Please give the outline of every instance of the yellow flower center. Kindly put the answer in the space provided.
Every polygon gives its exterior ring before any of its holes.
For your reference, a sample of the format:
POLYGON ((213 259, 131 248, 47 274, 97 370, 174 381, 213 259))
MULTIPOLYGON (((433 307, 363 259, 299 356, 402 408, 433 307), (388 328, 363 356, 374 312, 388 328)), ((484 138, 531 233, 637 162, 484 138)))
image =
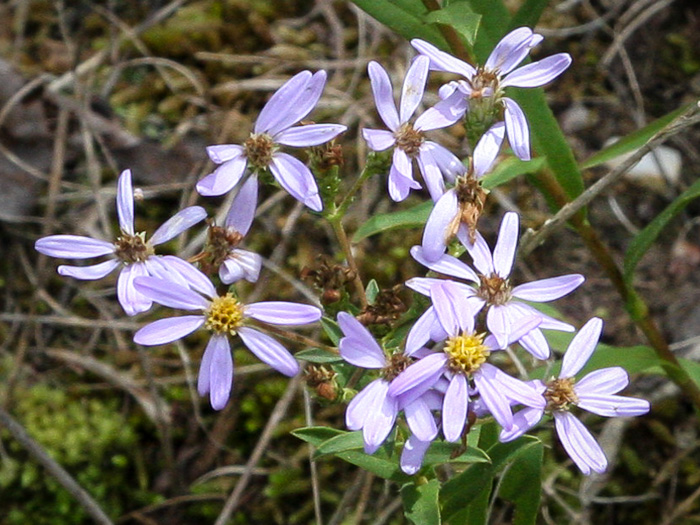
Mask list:
POLYGON ((275 150, 275 145, 271 136, 265 133, 259 134, 251 134, 249 138, 244 142, 245 155, 252 166, 256 168, 267 168, 271 163, 273 154, 275 150))
POLYGON ((414 129, 412 125, 408 123, 404 123, 395 133, 396 143, 397 147, 405 152, 411 159, 418 155, 421 146, 425 140, 423 132, 414 129))
POLYGON ((578 398, 574 390, 574 386, 575 382, 574 378, 561 378, 551 380, 547 385, 544 396, 547 401, 547 409, 553 411, 564 411, 569 410, 569 405, 578 403, 578 398))
POLYGON ((138 262, 144 262, 150 256, 154 254, 153 247, 146 243, 145 238, 145 233, 142 232, 135 235, 131 235, 123 233, 114 243, 116 256, 126 265, 138 262))
POLYGON ((227 334, 234 335, 243 322, 243 308, 241 304, 231 293, 227 293, 226 295, 214 298, 208 310, 205 312, 206 316, 205 327, 219 334, 227 334))
POLYGON ((461 372, 465 374, 470 374, 478 370, 487 359, 490 354, 490 350, 483 344, 485 334, 469 334, 463 333, 463 334, 449 338, 444 348, 444 352, 449 355, 448 366, 453 372, 461 372))

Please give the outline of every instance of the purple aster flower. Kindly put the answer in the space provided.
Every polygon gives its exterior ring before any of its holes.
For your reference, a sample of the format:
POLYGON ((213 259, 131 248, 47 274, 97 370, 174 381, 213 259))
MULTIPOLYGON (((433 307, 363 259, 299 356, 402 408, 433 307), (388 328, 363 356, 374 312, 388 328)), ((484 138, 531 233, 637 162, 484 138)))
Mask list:
POLYGON ((212 407, 217 410, 223 409, 228 400, 233 382, 233 364, 228 337, 238 335, 246 347, 262 361, 283 374, 291 377, 299 372, 299 365, 289 351, 274 339, 249 325, 249 319, 275 325, 302 325, 319 321, 322 312, 317 307, 288 302, 261 302, 244 305, 231 293, 219 296, 210 280, 193 266, 188 287, 153 277, 140 277, 135 280, 135 286, 144 295, 153 301, 168 307, 199 312, 194 315, 188 315, 157 320, 138 330, 133 338, 136 343, 148 346, 168 343, 186 336, 202 327, 213 333, 204 352, 198 376, 198 392, 203 396, 209 393, 212 407))
POLYGON ((595 439, 580 421, 569 411, 572 405, 604 417, 628 417, 646 414, 650 408, 650 403, 646 400, 616 395, 629 384, 629 376, 622 367, 612 367, 596 370, 576 381, 575 376, 584 366, 592 354, 599 340, 603 325, 602 319, 592 318, 581 329, 571 342, 564 356, 559 377, 551 380, 546 384, 540 382, 539 393, 546 402, 546 407, 536 406, 529 406, 514 415, 514 424, 511 430, 504 430, 499 437, 501 441, 510 441, 517 438, 540 421, 545 409, 553 414, 557 434, 565 450, 583 473, 587 475, 592 471, 603 473, 607 467, 607 460, 602 449, 595 439))
POLYGON ((210 275, 218 270, 219 277, 224 284, 230 284, 242 279, 252 282, 257 281, 262 265, 262 258, 256 253, 238 248, 243 239, 249 230, 254 218, 257 202, 257 178, 254 173, 241 185, 232 203, 223 227, 210 224, 206 243, 201 253, 194 257, 193 262, 198 262, 205 273, 210 275))
POLYGON ((243 145, 217 145, 208 147, 207 152, 211 160, 220 166, 197 183, 197 191, 204 196, 217 196, 228 192, 242 179, 248 166, 254 172, 268 169, 282 188, 314 211, 321 211, 323 207, 317 184, 309 168, 303 163, 290 155, 279 151, 279 146, 302 147, 316 146, 327 142, 346 130, 346 126, 335 124, 314 124, 291 127, 310 113, 320 98, 326 79, 325 70, 313 74, 309 71, 302 71, 293 77, 277 90, 263 108, 255 124, 253 132, 243 145))
POLYGON ((113 242, 72 235, 53 235, 36 240, 35 249, 45 255, 64 258, 83 259, 111 255, 109 260, 91 266, 78 266, 62 265, 58 267, 58 274, 82 280, 97 280, 103 278, 117 268, 121 267, 117 283, 117 297, 127 315, 133 315, 147 310, 152 306, 152 301, 137 291, 133 284, 135 277, 150 275, 177 280, 184 282, 185 277, 180 274, 182 260, 171 256, 155 256, 154 247, 170 240, 205 218, 207 214, 202 207, 194 206, 183 209, 157 229, 149 240, 143 232, 136 233, 134 229, 134 204, 131 171, 127 169, 122 172, 118 180, 116 203, 121 233, 119 237, 113 242))
POLYGON ((385 440, 393 428, 399 411, 403 408, 409 427, 413 433, 424 440, 431 441, 437 434, 437 428, 429 406, 422 396, 405 400, 389 395, 388 391, 391 381, 410 364, 411 359, 400 353, 387 356, 366 328, 350 314, 341 311, 338 315, 338 324, 344 336, 339 343, 339 354, 348 362, 360 368, 381 370, 381 377, 372 381, 351 400, 346 411, 346 424, 350 430, 362 430, 366 454, 373 454, 385 440))
MULTIPOLYGON (((551 352, 541 329, 549 329, 570 332, 574 332, 574 327, 540 312, 525 302, 548 302, 563 297, 581 285, 585 279, 581 274, 572 274, 539 280, 511 287, 509 277, 514 263, 519 231, 519 217, 515 212, 509 212, 503 217, 496 245, 492 253, 483 237, 478 233, 474 244, 465 243, 477 272, 456 258, 447 254, 432 263, 426 256, 425 247, 413 246, 411 253, 414 259, 436 272, 475 283, 476 287, 464 285, 460 288, 478 310, 486 306, 488 310, 486 320, 488 329, 496 338, 502 348, 510 338, 510 330, 521 319, 535 315, 541 317, 542 323, 536 328, 520 337, 518 341, 526 350, 539 359, 547 359, 551 352)), ((437 279, 413 278, 406 283, 409 287, 425 295, 429 295, 430 288, 437 279)))
POLYGON ((430 60, 426 57, 417 57, 410 66, 404 80, 399 111, 397 112, 393 97, 393 89, 389 76, 382 66, 373 61, 368 64, 368 71, 378 113, 390 131, 374 129, 363 129, 363 136, 373 151, 382 151, 394 146, 393 160, 388 179, 390 197, 396 201, 403 201, 411 190, 422 187, 413 178, 412 159, 416 160, 431 197, 436 201, 444 191, 443 175, 453 182, 456 175, 463 173, 465 169, 460 160, 445 148, 434 142, 425 140, 424 132, 449 126, 455 123, 462 116, 453 110, 450 103, 443 101, 423 113, 411 125, 410 120, 422 99, 428 77, 430 60))
POLYGON ((501 122, 491 127, 480 139, 474 151, 469 171, 466 175, 457 177, 454 187, 446 191, 437 201, 426 222, 422 242, 425 257, 429 260, 436 261, 445 251, 447 246, 456 234, 459 238, 475 239, 477 222, 483 210, 487 193, 482 187, 479 179, 489 172, 498 155, 504 136, 504 127, 501 122))
POLYGON ((504 120, 510 145, 516 156, 523 160, 530 160, 530 145, 528 124, 522 109, 513 99, 505 96, 504 91, 506 87, 530 88, 543 86, 559 76, 571 64, 571 57, 566 53, 559 53, 516 69, 529 53, 531 49, 542 41, 543 37, 524 26, 510 32, 498 43, 483 66, 477 68, 444 52, 427 42, 415 38, 411 43, 416 50, 431 59, 430 69, 450 72, 462 75, 464 79, 442 87, 440 94, 445 100, 453 100, 457 95, 459 103, 454 105, 454 111, 463 114, 468 111, 467 119, 488 127, 495 121, 504 120), (503 117, 499 116, 503 109, 503 117))
MULTIPOLYGON (((449 383, 445 393, 442 409, 442 431, 447 441, 457 441, 464 430, 468 412, 471 380, 478 391, 483 403, 502 427, 512 429, 513 417, 510 406, 512 401, 531 406, 545 406, 542 397, 527 384, 508 375, 486 361, 489 355, 501 348, 494 336, 475 332, 475 317, 476 311, 458 284, 450 281, 439 281, 430 287, 434 319, 438 322, 445 335, 442 350, 428 355, 413 364, 392 381, 387 394, 395 396, 418 396, 435 385, 444 374, 449 383)), ((512 330, 510 343, 536 327, 540 322, 540 317, 530 317, 521 320, 512 330)), ((427 341, 430 337, 430 327, 425 323, 416 322, 407 339, 427 341), (422 332, 418 336, 414 332, 422 332)), ((417 351, 407 348, 406 355, 412 355, 417 351)))

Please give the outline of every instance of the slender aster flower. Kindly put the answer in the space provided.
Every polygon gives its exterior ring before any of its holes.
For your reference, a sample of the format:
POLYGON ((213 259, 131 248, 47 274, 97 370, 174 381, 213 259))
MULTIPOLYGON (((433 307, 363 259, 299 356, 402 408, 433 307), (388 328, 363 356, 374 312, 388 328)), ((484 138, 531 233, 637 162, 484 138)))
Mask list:
POLYGON ((230 336, 239 336, 245 346, 262 361, 284 375, 293 376, 299 372, 299 365, 287 349, 274 339, 249 325, 249 320, 278 325, 302 325, 319 321, 322 312, 314 306, 285 302, 261 302, 244 305, 231 293, 219 296, 210 280, 202 273, 193 268, 188 287, 152 277, 140 277, 135 280, 135 285, 140 292, 153 301, 168 307, 197 312, 197 314, 174 317, 154 321, 138 330, 133 338, 136 343, 148 346, 163 344, 177 340, 203 327, 212 333, 203 355, 198 378, 198 390, 201 396, 209 394, 212 407, 217 410, 223 409, 229 399, 233 380, 233 365, 229 341, 230 336))
POLYGON ((339 354, 348 362, 360 368, 380 370, 381 376, 371 382, 352 399, 346 410, 346 424, 350 430, 362 430, 366 453, 373 454, 385 440, 393 428, 399 411, 403 408, 409 427, 414 434, 427 441, 434 439, 438 431, 426 400, 422 397, 406 401, 387 394, 391 381, 411 364, 411 359, 402 353, 397 353, 387 356, 366 328, 350 314, 341 311, 338 316, 338 324, 344 336, 339 343, 339 354))
POLYGON ((207 240, 202 251, 191 260, 198 263, 205 274, 210 275, 218 270, 219 277, 224 284, 230 284, 242 279, 252 282, 257 281, 262 265, 262 258, 256 253, 238 248, 243 239, 249 230, 254 218, 257 202, 257 176, 253 174, 241 185, 233 201, 225 222, 224 226, 209 225, 207 240))
POLYGON ((445 252, 447 246, 456 234, 460 239, 473 240, 476 235, 476 226, 484 207, 487 191, 482 188, 480 180, 485 174, 489 172, 498 155, 504 136, 504 127, 502 123, 496 123, 479 141, 473 154, 469 172, 456 178, 455 186, 445 192, 437 201, 426 222, 422 242, 424 254, 428 260, 435 261, 445 252))
POLYGON ((202 207, 194 206, 183 209, 157 229, 150 239, 146 239, 146 232, 134 232, 134 204, 131 171, 127 169, 119 176, 116 203, 121 233, 119 237, 113 242, 72 235, 53 235, 36 240, 35 249, 45 255, 62 258, 85 259, 109 255, 110 259, 95 265, 85 266, 62 265, 58 267, 58 274, 82 280, 97 280, 103 278, 117 268, 121 267, 117 283, 117 294, 119 302, 128 316, 149 310, 153 302, 137 291, 132 283, 137 276, 158 276, 183 282, 186 277, 181 274, 184 261, 172 256, 155 256, 154 247, 170 240, 205 218, 207 214, 202 207))
POLYGON ((483 66, 475 67, 440 50, 431 44, 416 38, 410 42, 416 50, 431 59, 430 67, 434 70, 450 72, 462 75, 465 79, 443 86, 440 92, 441 97, 454 103, 454 111, 463 115, 467 112, 467 123, 487 130, 496 121, 504 120, 509 142, 516 156, 523 160, 530 160, 530 145, 528 124, 522 109, 513 99, 505 96, 504 89, 508 87, 530 88, 543 86, 559 76, 571 64, 571 57, 566 53, 559 53, 516 69, 529 53, 531 49, 542 41, 543 37, 525 26, 510 32, 498 43, 483 66))
POLYGON ((426 140, 424 132, 453 125, 462 116, 453 112, 451 104, 442 102, 422 113, 412 124, 410 121, 422 99, 428 77, 430 60, 426 57, 417 57, 411 64, 404 80, 399 112, 395 106, 391 81, 385 69, 373 60, 367 67, 378 113, 390 131, 374 129, 363 129, 363 136, 373 151, 382 151, 394 146, 393 159, 388 178, 389 194, 394 201, 402 201, 407 197, 411 189, 420 189, 420 184, 413 179, 412 159, 416 160, 431 197, 435 201, 443 194, 445 186, 443 176, 447 177, 450 182, 454 182, 455 176, 463 173, 465 169, 460 160, 445 148, 434 142, 426 140))
POLYGON ((622 367, 612 367, 596 370, 576 381, 575 376, 589 360, 599 340, 603 325, 602 319, 592 318, 581 329, 571 342, 564 356, 559 377, 540 384, 539 393, 546 402, 546 407, 530 406, 515 414, 513 429, 503 431, 500 436, 501 441, 510 441, 518 437, 540 421, 545 410, 553 414, 557 434, 565 450, 582 472, 587 475, 593 471, 601 473, 606 470, 608 462, 602 449, 593 436, 578 419, 570 411, 571 407, 575 406, 604 417, 626 417, 644 415, 650 410, 650 403, 646 400, 616 395, 629 384, 629 376, 622 367))
MULTIPOLYGON (((456 282, 442 281, 433 284, 430 289, 434 316, 445 334, 442 350, 428 355, 413 364, 392 381, 387 394, 395 396, 418 396, 435 385, 443 375, 449 380, 442 407, 442 429, 446 440, 457 441, 461 436, 465 426, 469 404, 469 380, 473 382, 484 404, 502 428, 511 429, 513 425, 513 416, 510 405, 512 400, 530 406, 545 406, 544 400, 529 385, 506 374, 486 361, 491 353, 501 348, 493 335, 480 334, 475 331, 475 310, 456 282)), ((540 317, 531 317, 521 320, 512 330, 510 343, 540 324, 540 317)), ((426 340, 431 329, 419 320, 410 331, 424 332, 419 338, 426 340)), ((406 350, 406 355, 413 355, 416 351, 406 350)), ((417 337, 409 332, 408 340, 417 337)))
POLYGON ((320 98, 326 79, 325 70, 313 74, 309 71, 302 71, 293 77, 277 90, 263 108, 255 124, 253 132, 243 145, 214 145, 207 148, 208 156, 220 167, 197 183, 197 191, 204 196, 217 196, 229 192, 243 177, 248 167, 254 172, 269 169, 276 181, 295 198, 315 211, 321 211, 323 207, 317 184, 310 170, 305 164, 288 154, 279 151, 279 146, 302 147, 317 146, 330 140, 346 130, 346 126, 335 124, 313 124, 292 127, 310 113, 320 98))
MULTIPOLYGON (((496 338, 502 348, 510 337, 511 329, 520 319, 535 315, 542 318, 542 323, 536 328, 520 337, 518 341, 525 349, 539 359, 547 359, 550 354, 549 345, 540 329, 546 329, 573 332, 575 327, 540 312, 525 302, 547 302, 561 298, 576 289, 585 279, 581 274, 572 274, 539 280, 512 287, 509 277, 514 263, 519 231, 519 217, 515 212, 508 212, 503 218, 495 248, 492 253, 483 237, 478 232, 474 244, 464 243, 472 258, 476 272, 455 257, 445 254, 433 263, 426 256, 425 247, 413 246, 411 253, 414 259, 436 272, 475 283, 476 287, 464 285, 460 288, 475 306, 477 311, 484 307, 488 308, 486 321, 488 329, 496 338)), ((411 288, 425 295, 429 294, 431 285, 437 280, 428 278, 414 278, 405 283, 411 288)))

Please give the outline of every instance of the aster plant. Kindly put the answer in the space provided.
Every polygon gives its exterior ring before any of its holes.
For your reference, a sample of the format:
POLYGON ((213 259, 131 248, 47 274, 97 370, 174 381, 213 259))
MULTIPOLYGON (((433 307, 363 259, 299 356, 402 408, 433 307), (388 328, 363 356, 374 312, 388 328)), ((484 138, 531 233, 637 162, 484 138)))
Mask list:
MULTIPOLYGON (((192 194, 210 197, 233 193, 222 225, 207 219, 208 230, 181 256, 156 254, 155 249, 206 218, 207 212, 200 206, 185 207, 148 237, 135 229, 133 188, 129 169, 118 176, 116 204, 120 233, 113 242, 76 235, 53 235, 36 240, 36 251, 53 257, 106 260, 90 266, 59 266, 57 273, 83 280, 99 280, 118 268, 117 297, 128 316, 148 311, 155 304, 187 313, 166 318, 156 306, 132 337, 136 345, 153 346, 172 343, 198 332, 206 334, 182 344, 200 344, 197 390, 218 411, 230 402, 234 378, 233 345, 243 345, 261 361, 288 378, 302 373, 322 404, 347 404, 343 411, 346 430, 314 427, 295 429, 294 434, 317 447, 320 455, 334 454, 385 479, 400 482, 407 515, 414 523, 471 522, 488 522, 484 505, 500 486, 522 486, 522 475, 535 477, 515 500, 517 523, 535 523, 541 485, 536 471, 542 464, 543 441, 530 432, 551 414, 554 434, 583 474, 601 473, 609 466, 603 449, 574 413, 579 408, 604 417, 643 415, 651 408, 647 401, 619 394, 631 381, 620 365, 593 371, 577 379, 595 349, 602 332, 603 321, 593 317, 575 334, 562 359, 559 374, 543 381, 557 366, 560 332, 575 332, 580 318, 566 318, 544 304, 565 297, 583 285, 585 276, 574 273, 517 284, 512 282, 518 254, 521 216, 490 202, 485 178, 503 168, 505 158, 512 177, 532 172, 530 130, 523 111, 506 89, 541 87, 565 72, 572 60, 563 52, 520 67, 542 36, 523 26, 503 36, 480 67, 455 57, 424 39, 410 40, 418 54, 409 61, 397 107, 389 72, 377 61, 368 62, 368 79, 379 117, 388 129, 363 128, 359 133, 373 152, 357 176, 341 174, 343 149, 332 141, 348 129, 344 124, 304 122, 319 102, 326 83, 326 71, 301 71, 282 84, 262 108, 244 144, 212 145, 206 151, 216 168, 196 183, 192 194), (314 303, 313 290, 292 275, 306 262, 308 242, 296 254, 281 261, 271 244, 296 245, 286 226, 274 242, 260 242, 258 224, 275 225, 257 205, 260 181, 270 177, 312 212, 304 220, 321 222, 327 228, 305 229, 329 234, 314 241, 319 250, 337 245, 340 253, 320 256, 320 269, 308 266, 299 273, 312 277, 323 307, 278 299, 280 293, 302 294, 314 303), (353 238, 345 230, 345 215, 369 177, 387 175, 391 212, 368 220, 353 238), (421 226, 421 245, 411 236, 392 238, 390 259, 368 245, 358 250, 352 243, 374 233, 421 226), (419 113, 433 70, 463 76, 442 86, 433 99, 439 102, 419 113), (366 283, 367 264, 387 262, 376 279, 403 276, 383 291, 375 280, 366 283), (502 216, 493 250, 480 223, 481 215, 502 216), (453 149, 428 138, 428 133, 440 129, 453 133, 453 149), (293 286, 275 288, 262 274, 268 270, 293 286), (307 164, 284 149, 299 148, 311 158, 307 164), (413 262, 393 268, 393 261, 410 253, 413 262), (400 208, 411 193, 421 208, 400 208), (313 332, 308 338, 293 328, 311 325, 313 332), (415 161, 427 192, 413 175, 415 161), (501 148, 506 136, 515 158, 501 148), (243 301, 252 287, 258 300, 243 301)), ((548 155, 548 169, 555 170, 559 157, 548 155)), ((315 404, 309 401, 307 421, 315 404)), ((218 522, 227 522, 226 508, 218 522)))

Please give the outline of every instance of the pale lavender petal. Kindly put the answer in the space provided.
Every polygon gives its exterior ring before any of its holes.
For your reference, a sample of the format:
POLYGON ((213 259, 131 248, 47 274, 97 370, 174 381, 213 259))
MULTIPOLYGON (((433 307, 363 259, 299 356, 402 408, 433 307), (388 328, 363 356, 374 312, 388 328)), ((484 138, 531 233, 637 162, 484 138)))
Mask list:
POLYGON ((199 294, 189 289, 169 281, 153 277, 138 277, 134 282, 134 287, 142 294, 161 305, 173 308, 188 310, 205 310, 209 307, 210 302, 199 294))
POLYGON ((368 72, 377 110, 383 121, 391 131, 397 131, 401 123, 396 108, 393 97, 393 90, 391 82, 387 73, 384 68, 375 61, 371 61, 368 65, 368 72))
POLYGON ((404 412, 407 423, 412 433, 418 438, 423 441, 431 441, 437 436, 438 430, 434 417, 428 404, 423 398, 423 396, 407 404, 404 408, 404 412))
POLYGON ((134 201, 132 183, 131 171, 128 168, 119 175, 118 183, 116 203, 120 226, 121 231, 130 235, 134 235, 134 201))
POLYGON ((515 440, 537 424, 541 420, 545 410, 534 408, 526 408, 519 411, 513 415, 513 426, 509 431, 504 429, 499 433, 499 441, 504 442, 509 442, 515 440))
POLYGON ((444 254, 452 233, 452 226, 455 222, 460 220, 459 213, 459 206, 456 191, 452 189, 446 192, 436 203, 427 220, 423 234, 422 243, 423 255, 426 261, 436 261, 444 254))
POLYGON ((323 144, 331 140, 341 133, 347 130, 347 126, 336 124, 310 124, 290 128, 283 131, 275 137, 275 142, 284 145, 294 147, 309 147, 323 144))
POLYGON ((433 158, 429 149, 421 147, 418 155, 416 159, 424 181, 432 200, 436 202, 445 193, 445 185, 443 177, 436 162, 433 158))
POLYGON ((506 315, 505 307, 500 305, 493 305, 488 309, 486 322, 489 330, 496 339, 499 348, 505 348, 508 344, 510 332, 510 323, 508 318, 506 315))
POLYGON ((203 196, 217 196, 225 194, 235 187, 242 177, 245 171, 247 164, 247 157, 241 156, 225 162, 217 167, 214 172, 206 176, 196 184, 196 188, 199 194, 203 196))
POLYGON ((501 390, 502 386, 496 379, 496 368, 486 363, 472 376, 477 387, 483 403, 497 422, 506 430, 510 430, 513 425, 513 416, 508 399, 501 390))
POLYGON ((473 66, 442 51, 433 45, 425 41, 418 39, 413 39, 410 44, 420 53, 430 58, 430 66, 432 70, 451 72, 460 74, 470 79, 477 73, 473 66))
POLYGON ((439 323, 439 322, 435 314, 434 307, 431 306, 417 319, 408 334, 405 346, 405 353, 408 357, 412 355, 418 350, 424 346, 431 338, 431 333, 434 324, 439 323))
POLYGON ((409 252, 415 260, 421 264, 438 273, 443 274, 462 279, 471 281, 478 284, 481 280, 470 267, 455 257, 448 254, 445 254, 435 261, 431 262, 425 257, 421 246, 413 246, 409 252))
POLYGON ((431 287, 431 297, 434 309, 439 322, 442 327, 449 336, 456 336, 465 330, 462 324, 463 315, 461 310, 468 307, 462 295, 459 290, 450 286, 448 280, 431 287))
POLYGON ((199 206, 192 206, 182 210, 172 217, 157 229, 149 240, 150 244, 154 246, 160 244, 165 243, 204 219, 207 215, 205 209, 199 206))
POLYGON ((521 27, 512 31, 503 37, 491 53, 484 66, 485 71, 497 72, 501 75, 505 75, 518 65, 528 54, 532 47, 531 43, 533 34, 531 29, 527 27, 521 27))
POLYGON ((575 336, 569 345, 562 361, 562 366, 560 374, 560 378, 567 378, 574 377, 583 367, 589 359, 598 343, 603 327, 603 320, 594 317, 587 322, 575 336))
POLYGON ((421 277, 414 277, 405 282, 405 285, 409 288, 423 295, 428 296, 430 295, 430 289, 433 285, 439 283, 444 279, 421 277))
POLYGON ((256 320, 272 324, 285 325, 300 325, 309 324, 317 321, 321 318, 322 314, 321 310, 315 306, 290 302, 274 301, 267 301, 249 304, 244 307, 244 313, 246 317, 250 317, 256 320))
POLYGON ((323 208, 319 193, 318 187, 312 173, 307 166, 297 159, 285 153, 278 153, 273 156, 272 164, 268 167, 279 184, 291 195, 314 211, 320 212, 323 208))
POLYGON ((502 80, 501 85, 504 88, 508 86, 526 88, 538 87, 543 86, 557 77, 568 68, 572 60, 570 55, 566 53, 560 53, 545 58, 539 61, 528 64, 510 73, 502 80))
POLYGON ((362 132, 363 137, 373 151, 384 151, 395 144, 396 140, 392 132, 384 130, 364 128, 362 132))
POLYGON ((519 338, 518 341, 528 352, 538 359, 542 360, 549 359, 551 352, 548 343, 542 332, 539 328, 535 328, 525 335, 519 338))
POLYGON ((467 100, 463 93, 458 90, 454 90, 446 97, 420 115, 416 120, 414 124, 415 129, 421 131, 427 131, 444 128, 454 124, 463 118, 467 110, 467 100))
POLYGON ((478 232, 476 232, 475 243, 463 243, 472 258, 474 266, 481 275, 490 276, 494 271, 493 257, 488 245, 482 235, 478 232))
MULTIPOLYGON (((407 154, 403 150, 396 148, 393 153, 392 158, 392 170, 394 170, 403 177, 412 181, 413 179, 413 169, 412 165, 411 160, 407 154)), ((420 188, 420 185, 417 186, 420 188)))
POLYGON ((211 374, 211 365, 214 353, 214 348, 212 341, 218 336, 212 336, 207 345, 203 354, 199 370, 197 384, 197 389, 200 396, 204 396, 210 392, 211 374))
POLYGON ((501 278, 507 278, 510 274, 514 262, 516 249, 517 248, 519 232, 519 217, 517 213, 513 212, 507 212, 503 218, 501 223, 497 242, 493 254, 493 263, 495 271, 501 278))
POLYGON ((368 454, 373 454, 381 445, 386 439, 394 425, 398 410, 396 399, 387 395, 388 383, 382 379, 378 385, 374 403, 368 407, 369 412, 363 427, 364 451, 368 454))
POLYGON ((135 278, 144 278, 148 275, 148 271, 144 263, 133 263, 122 268, 117 281, 117 294, 118 300, 126 313, 130 316, 146 311, 151 308, 153 300, 143 294, 135 287, 134 282, 135 278))
POLYGON ((602 449, 595 439, 579 420, 569 412, 554 412, 555 426, 558 436, 565 450, 574 462, 584 474, 588 475, 593 470, 599 473, 603 473, 607 467, 607 460, 602 449))
POLYGON ((155 255, 147 258, 145 262, 146 268, 149 276, 158 278, 166 281, 173 282, 181 286, 188 288, 189 284, 185 277, 174 267, 165 261, 163 256, 155 256, 155 255))
POLYGON ((401 470, 408 475, 415 475, 421 468, 423 459, 432 441, 422 441, 413 435, 411 435, 405 444, 401 455, 400 462, 401 470))
POLYGON ((219 164, 235 159, 243 155, 245 150, 242 146, 226 144, 224 145, 214 145, 206 147, 206 151, 209 157, 214 163, 219 164))
POLYGON ((429 149, 433 158, 444 177, 449 181, 454 183, 457 176, 465 175, 467 169, 460 159, 444 147, 437 143, 431 141, 427 141, 422 145, 421 149, 429 149))
POLYGON ((251 174, 240 187, 233 200, 225 221, 226 226, 233 229, 244 236, 247 234, 254 219, 257 204, 258 194, 258 183, 257 174, 251 174))
POLYGON ((516 301, 511 301, 509 304, 509 309, 518 310, 518 317, 533 316, 533 315, 538 316, 543 320, 538 328, 544 329, 548 329, 569 332, 575 331, 575 328, 571 325, 547 315, 527 304, 516 301))
POLYGON ((481 138, 475 147, 472 159, 473 165, 473 174, 475 178, 479 179, 491 170, 494 163, 499 153, 505 134, 505 128, 504 123, 500 122, 493 125, 481 138))
POLYGON ((402 92, 400 102, 400 122, 404 123, 409 121, 422 99, 429 73, 430 59, 424 56, 418 56, 413 61, 406 74, 402 88, 402 92))
POLYGON ((386 357, 383 351, 369 331, 353 316, 345 312, 338 313, 338 324, 345 337, 342 338, 339 343, 339 350, 341 357, 350 363, 361 368, 379 369, 386 366, 386 357))
POLYGON ((598 394, 615 394, 625 388, 629 383, 629 376, 626 370, 621 367, 610 367, 591 372, 575 384, 574 389, 576 393, 581 395, 598 394))
POLYGON ((583 283, 585 279, 582 275, 576 274, 572 274, 539 280, 528 283, 522 284, 513 288, 512 295, 520 299, 537 302, 545 302, 557 299, 566 295, 575 289, 583 283))
POLYGON ((171 271, 179 273, 187 283, 187 287, 199 292, 210 298, 217 298, 217 293, 215 288, 210 279, 202 272, 192 264, 175 256, 168 255, 161 258, 162 263, 166 265, 171 271))
POLYGON ((116 259, 112 259, 95 265, 79 267, 81 266, 77 266, 63 265, 59 266, 57 271, 61 275, 83 280, 97 280, 106 276, 122 263, 116 259))
POLYGON ((106 255, 114 253, 115 249, 114 244, 106 241, 94 239, 88 237, 72 235, 53 235, 36 240, 35 248, 38 252, 53 257, 83 259, 106 255))
POLYGON ((219 274, 220 278, 224 284, 230 284, 239 280, 244 279, 250 282, 257 282, 262 266, 262 259, 260 255, 249 251, 239 249, 235 249, 229 254, 229 258, 225 261, 219 269, 219 274))
POLYGON ((538 315, 534 315, 523 317, 513 318, 511 314, 512 309, 510 304, 502 306, 506 311, 506 315, 509 320, 508 339, 507 344, 511 344, 517 341, 541 325, 541 317, 538 315))
POLYGON ((284 83, 271 97, 262 109, 254 126, 254 133, 266 133, 272 135, 298 122, 304 116, 297 116, 305 109, 307 114, 315 105, 325 82, 325 75, 319 91, 317 83, 312 83, 313 74, 309 71, 302 71, 284 83))
POLYGON ((579 394, 576 405, 580 408, 605 417, 628 417, 646 414, 650 408, 650 404, 647 400, 617 395, 603 394, 579 394))
MULTIPOLYGON (((390 197, 396 202, 401 202, 407 197, 411 189, 420 189, 421 185, 416 181, 403 175, 397 167, 396 163, 393 163, 391 167, 388 179, 388 189, 390 197)), ((400 150, 396 149, 395 152, 400 150)))
POLYGON ((524 405, 530 407, 544 410, 546 405, 546 400, 543 395, 544 389, 540 388, 540 383, 535 383, 535 387, 530 383, 524 382, 509 375, 498 368, 486 362, 475 375, 483 376, 477 385, 485 383, 484 379, 488 379, 489 386, 495 386, 499 393, 507 399, 524 405))
POLYGON ((447 357, 444 353, 436 353, 425 357, 414 363, 402 372, 391 382, 388 393, 392 396, 397 397, 413 390, 425 392, 437 381, 445 369, 447 357))
POLYGON ((209 386, 210 402, 213 409, 220 410, 224 408, 229 399, 233 383, 233 362, 230 348, 227 336, 223 335, 213 335, 208 343, 205 353, 211 351, 212 355, 209 361, 210 372, 209 373, 209 386))
POLYGON ((375 398, 380 395, 384 388, 382 383, 387 383, 382 379, 377 379, 367 384, 364 389, 357 393, 347 406, 345 416, 346 426, 353 431, 361 430, 364 426, 369 414, 369 407, 375 404, 375 398))
POLYGON ((442 414, 442 429, 446 440, 450 442, 455 442, 460 439, 466 420, 468 405, 467 381, 463 374, 457 373, 452 378, 444 398, 442 414))
POLYGON ((518 104, 513 100, 507 97, 503 97, 502 100, 505 106, 504 117, 509 143, 516 157, 526 162, 531 159, 530 149, 529 128, 526 117, 518 104))
POLYGON ((205 322, 205 317, 201 315, 188 315, 157 320, 143 327, 136 332, 134 336, 134 342, 141 345, 148 346, 158 345, 172 342, 188 335, 202 326, 205 322))
POLYGON ((262 361, 281 373, 290 377, 295 375, 299 372, 299 367, 298 363, 285 347, 271 337, 258 331, 248 327, 242 327, 237 331, 239 335, 248 349, 262 361))
POLYGON ((458 89, 459 84, 458 81, 451 81, 441 86, 438 91, 438 95, 441 100, 445 100, 454 94, 458 89))

